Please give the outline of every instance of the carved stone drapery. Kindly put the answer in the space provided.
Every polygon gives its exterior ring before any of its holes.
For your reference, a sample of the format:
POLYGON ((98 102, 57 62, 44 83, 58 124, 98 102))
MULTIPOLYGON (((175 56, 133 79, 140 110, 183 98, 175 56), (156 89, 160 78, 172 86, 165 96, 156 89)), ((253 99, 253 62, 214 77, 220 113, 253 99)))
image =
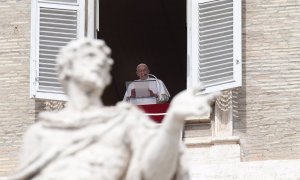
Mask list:
POLYGON ((213 135, 216 137, 226 137, 231 136, 233 135, 233 131, 232 112, 232 90, 225 90, 227 91, 223 91, 221 95, 217 98, 215 105, 215 120, 213 130, 213 135))
POLYGON ((44 102, 44 106, 45 104, 44 110, 49 111, 58 111, 62 110, 65 106, 66 102, 62 101, 58 101, 48 100, 44 102))

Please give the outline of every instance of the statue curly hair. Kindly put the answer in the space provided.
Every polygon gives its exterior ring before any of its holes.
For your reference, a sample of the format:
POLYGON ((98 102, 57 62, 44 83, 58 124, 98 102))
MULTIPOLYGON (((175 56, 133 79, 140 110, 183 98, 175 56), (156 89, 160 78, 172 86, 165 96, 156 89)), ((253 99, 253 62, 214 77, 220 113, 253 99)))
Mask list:
POLYGON ((80 79, 85 82, 92 81, 97 81, 91 76, 89 72, 97 70, 92 70, 87 67, 93 60, 95 66, 100 66, 100 70, 101 71, 97 72, 100 77, 102 81, 103 85, 107 86, 111 81, 111 77, 109 74, 109 72, 113 63, 113 59, 110 57, 111 53, 111 50, 106 44, 103 40, 85 39, 81 39, 79 40, 75 40, 71 42, 66 46, 62 48, 58 56, 57 61, 57 67, 59 75, 59 80, 63 83, 65 90, 67 90, 66 83, 71 78, 76 79, 80 79), (85 62, 89 62, 85 65, 85 62), (79 64, 76 68, 76 64, 79 64))

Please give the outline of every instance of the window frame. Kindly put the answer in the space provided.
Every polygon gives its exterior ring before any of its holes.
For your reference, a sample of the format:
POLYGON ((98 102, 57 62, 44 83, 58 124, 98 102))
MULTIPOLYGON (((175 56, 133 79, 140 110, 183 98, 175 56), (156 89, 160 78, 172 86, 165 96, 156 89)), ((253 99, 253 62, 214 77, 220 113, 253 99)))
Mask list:
MULTIPOLYGON (((198 35, 199 31, 198 12, 199 14, 198 8, 198 4, 212 1, 216 0, 187 0, 187 20, 186 18, 187 24, 187 89, 191 89, 201 83, 199 79, 199 71, 198 66, 199 60, 198 55, 198 35)), ((232 0, 233 2, 233 63, 233 76, 234 82, 224 82, 223 84, 207 87, 206 86, 204 92, 202 93, 206 93, 224 90, 242 86, 242 38, 242 11, 241 0, 232 0)))
MULTIPOLYGON (((55 8, 64 7, 69 7, 71 5, 78 8, 78 20, 79 20, 77 28, 78 34, 77 38, 84 37, 86 28, 89 30, 98 26, 97 23, 92 24, 91 20, 86 19, 86 6, 91 6, 91 2, 87 5, 85 1, 78 0, 76 6, 73 4, 61 2, 52 2, 49 0, 32 0, 31 11, 31 35, 30 70, 30 97, 34 98, 56 100, 67 100, 67 96, 64 94, 58 94, 50 92, 39 92, 38 85, 39 42, 39 10, 42 4, 43 5, 55 8)), ((198 42, 196 34, 198 33, 199 26, 197 14, 198 14, 197 6, 199 2, 208 2, 214 0, 187 0, 187 13, 186 17, 187 27, 187 73, 186 77, 187 81, 187 89, 190 89, 199 84, 198 76, 199 72, 198 67, 198 55, 197 51, 198 47, 198 42)), ((242 22, 241 17, 241 0, 233 0, 234 4, 234 14, 233 18, 234 22, 234 55, 233 59, 235 64, 234 69, 234 82, 224 84, 210 87, 207 87, 203 93, 224 90, 242 86, 242 62, 241 27, 242 22)), ((97 8, 93 8, 93 14, 98 12, 97 8)), ((88 32, 89 35, 95 32, 88 32)), ((96 0, 97 5, 98 0, 96 0)))
POLYGON ((31 38, 30 61, 30 98, 57 100, 67 101, 67 96, 62 93, 57 93, 41 91, 39 89, 39 49, 40 19, 40 11, 41 7, 58 9, 62 9, 77 10, 77 38, 84 37, 85 19, 85 1, 78 0, 77 3, 75 3, 53 2, 45 0, 32 0, 31 9, 31 38))

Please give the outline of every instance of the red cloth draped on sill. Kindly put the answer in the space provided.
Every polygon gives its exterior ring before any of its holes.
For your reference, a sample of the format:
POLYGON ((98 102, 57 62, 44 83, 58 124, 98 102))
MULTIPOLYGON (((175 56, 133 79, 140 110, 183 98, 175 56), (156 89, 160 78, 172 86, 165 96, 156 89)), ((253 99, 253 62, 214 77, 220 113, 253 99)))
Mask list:
POLYGON ((158 123, 161 123, 163 118, 164 118, 165 113, 166 113, 169 106, 169 103, 165 103, 163 104, 154 104, 142 105, 138 105, 139 108, 143 110, 146 114, 147 115, 153 120, 158 123))

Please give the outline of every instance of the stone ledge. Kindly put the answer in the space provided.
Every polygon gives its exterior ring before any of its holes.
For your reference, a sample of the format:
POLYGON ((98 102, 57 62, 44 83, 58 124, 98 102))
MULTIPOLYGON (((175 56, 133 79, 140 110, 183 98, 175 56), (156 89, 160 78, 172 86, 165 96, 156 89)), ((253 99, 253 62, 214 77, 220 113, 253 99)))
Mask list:
POLYGON ((226 137, 198 137, 184 138, 184 142, 186 146, 209 146, 213 145, 228 144, 239 144, 240 141, 239 137, 235 136, 230 136, 226 137))
POLYGON ((226 137, 213 137, 212 139, 212 143, 215 144, 239 144, 240 140, 240 138, 236 136, 228 136, 226 137))
POLYGON ((188 117, 185 121, 187 124, 192 123, 206 123, 211 122, 210 118, 210 114, 206 114, 206 115, 199 117, 191 116, 193 117, 188 117))
POLYGON ((261 180, 259 179, 268 180, 296 180, 300 179, 300 159, 298 160, 277 160, 261 161, 239 162, 234 163, 230 162, 231 163, 213 164, 197 164, 197 166, 191 167, 191 172, 192 180, 261 180))

